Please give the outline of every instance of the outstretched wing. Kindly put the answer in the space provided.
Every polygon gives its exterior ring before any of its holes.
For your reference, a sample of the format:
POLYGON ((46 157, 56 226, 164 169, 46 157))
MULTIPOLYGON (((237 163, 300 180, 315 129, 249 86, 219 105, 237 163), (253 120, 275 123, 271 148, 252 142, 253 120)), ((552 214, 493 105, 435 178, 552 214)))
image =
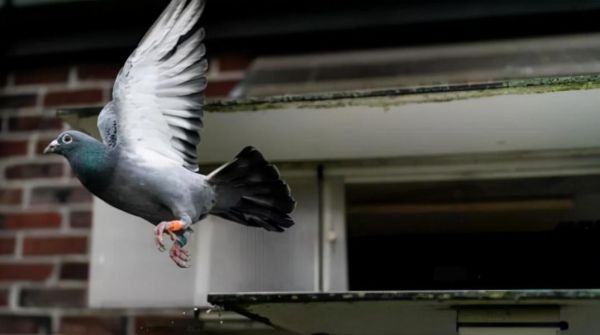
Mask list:
POLYGON ((206 78, 207 62, 205 58, 205 48, 203 44, 204 32, 197 24, 204 7, 204 0, 172 0, 168 6, 147 33, 119 73, 113 89, 113 100, 104 109, 99 118, 98 126, 106 144, 111 146, 111 138, 116 138, 116 146, 132 154, 150 157, 153 161, 165 159, 176 162, 193 171, 197 171, 196 147, 200 141, 200 131, 202 125, 204 90, 206 86, 206 78))

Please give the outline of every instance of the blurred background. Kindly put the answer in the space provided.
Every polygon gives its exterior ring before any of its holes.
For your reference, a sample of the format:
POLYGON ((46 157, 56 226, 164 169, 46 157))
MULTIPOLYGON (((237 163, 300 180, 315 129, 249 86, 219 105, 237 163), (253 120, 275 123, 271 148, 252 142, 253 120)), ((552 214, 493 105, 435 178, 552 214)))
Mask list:
MULTIPOLYGON (((398 143, 399 153, 370 154, 369 149, 327 159, 328 151, 295 157, 271 151, 275 161, 292 170, 308 165, 314 181, 297 183, 307 199, 324 198, 321 180, 324 166, 344 171, 345 166, 375 168, 385 164, 406 169, 405 177, 388 180, 385 170, 372 179, 368 174, 337 174, 337 199, 331 210, 340 215, 345 239, 341 285, 332 287, 355 290, 540 288, 592 288, 600 285, 596 263, 600 189, 598 137, 588 129, 567 128, 575 140, 559 132, 556 128, 543 128, 558 145, 512 144, 510 128, 496 138, 489 152, 475 148, 442 152, 412 149, 410 139, 398 143), (434 170, 437 177, 423 177, 423 168, 434 170), (462 173, 449 179, 447 172, 457 167, 462 173), (528 173, 497 173, 522 169, 528 173), (472 162, 482 163, 480 170, 471 167, 472 162), (532 161, 538 170, 526 170, 532 161), (384 263, 383 255, 397 259, 384 263)), ((421 99, 436 99, 427 92, 462 92, 505 88, 520 80, 534 80, 522 86, 548 84, 539 78, 567 78, 551 91, 598 88, 594 75, 600 72, 600 0, 495 1, 373 0, 296 1, 254 0, 208 0, 203 18, 209 67, 207 95, 209 102, 288 95, 311 96, 334 92, 422 92, 421 99), (573 85, 569 78, 589 76, 573 85)), ((62 158, 40 155, 47 143, 70 125, 57 116, 57 110, 96 110, 110 99, 112 84, 123 62, 169 1, 165 0, 0 0, 0 334, 23 334, 171 334, 234 331, 220 328, 218 319, 201 320, 193 317, 193 306, 174 303, 169 308, 153 309, 151 305, 114 308, 89 308, 92 219, 95 207, 91 195, 80 185, 62 158)), ((234 318, 229 324, 246 333, 270 332, 270 328, 234 318)), ((347 142, 346 147, 367 147, 371 138, 357 131, 356 143, 347 142)), ((322 275, 310 273, 316 291, 327 289, 322 275)), ((308 267, 322 267, 323 250, 316 248, 316 259, 308 267)), ((306 210, 321 219, 322 207, 313 203, 306 210)), ((453 141, 453 132, 441 133, 436 142, 453 141)), ((217 154, 203 163, 209 167, 224 160, 217 154)), ((313 242, 323 240, 323 232, 315 227, 313 242)), ((592 112, 587 114, 591 128, 599 124, 592 112)), ((505 109, 500 101, 490 109, 501 112, 505 109)), ((469 132, 469 119, 464 119, 464 133, 469 132)), ((531 119, 511 119, 515 125, 531 119)))

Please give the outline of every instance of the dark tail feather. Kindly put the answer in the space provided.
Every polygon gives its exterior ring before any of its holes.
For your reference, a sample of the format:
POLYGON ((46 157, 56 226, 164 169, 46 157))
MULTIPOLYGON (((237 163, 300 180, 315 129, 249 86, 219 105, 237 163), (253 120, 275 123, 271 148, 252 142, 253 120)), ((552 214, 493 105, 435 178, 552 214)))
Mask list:
POLYGON ((260 152, 252 147, 246 147, 232 160, 211 173, 208 177, 208 181, 214 188, 216 196, 216 202, 212 210, 211 214, 239 223, 250 226, 262 227, 270 231, 282 232, 286 228, 291 227, 294 223, 289 214, 294 210, 296 204, 291 195, 288 185, 282 180, 276 167, 266 161, 260 152))

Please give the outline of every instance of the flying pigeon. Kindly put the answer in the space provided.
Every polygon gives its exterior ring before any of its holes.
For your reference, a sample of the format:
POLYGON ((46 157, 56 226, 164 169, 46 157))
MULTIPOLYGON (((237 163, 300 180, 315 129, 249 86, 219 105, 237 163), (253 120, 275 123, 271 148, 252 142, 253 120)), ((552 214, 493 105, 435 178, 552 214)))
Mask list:
POLYGON ((269 163, 257 149, 247 146, 232 160, 205 176, 198 172, 196 148, 200 141, 200 131, 203 126, 203 103, 207 66, 203 41, 205 31, 197 25, 204 7, 204 0, 172 0, 129 57, 117 76, 112 93, 112 100, 105 105, 99 116, 97 125, 103 142, 81 132, 70 129, 62 133, 45 148, 44 153, 55 153, 65 157, 78 178, 89 191, 112 206, 145 219, 155 225, 154 238, 159 251, 165 251, 164 234, 168 234, 174 242, 170 250, 170 257, 179 267, 188 267, 190 258, 187 250, 183 249, 192 230, 191 226, 211 214, 248 226, 261 227, 269 231, 280 232, 294 224, 290 216, 295 206, 289 187, 281 178, 275 166, 269 163))

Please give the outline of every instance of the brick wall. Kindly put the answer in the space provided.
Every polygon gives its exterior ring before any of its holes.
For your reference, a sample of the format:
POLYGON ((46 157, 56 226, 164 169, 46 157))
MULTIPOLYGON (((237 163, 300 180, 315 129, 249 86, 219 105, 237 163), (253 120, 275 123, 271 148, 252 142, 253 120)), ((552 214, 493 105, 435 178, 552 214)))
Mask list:
MULTIPOLYGON (((162 318, 149 316, 147 311, 95 311, 86 308, 90 235, 91 231, 91 196, 72 175, 69 166, 63 158, 55 155, 45 156, 40 154, 47 143, 68 126, 55 116, 55 108, 100 105, 109 99, 113 80, 119 69, 119 64, 86 64, 75 66, 60 66, 10 71, 0 76, 0 333, 56 333, 73 334, 86 332, 88 334, 181 333, 194 328, 193 320, 182 316, 185 311, 175 311, 166 317, 164 311, 151 311, 162 318)), ((208 96, 213 98, 226 95, 243 76, 250 60, 236 56, 224 56, 210 62, 208 96)))

